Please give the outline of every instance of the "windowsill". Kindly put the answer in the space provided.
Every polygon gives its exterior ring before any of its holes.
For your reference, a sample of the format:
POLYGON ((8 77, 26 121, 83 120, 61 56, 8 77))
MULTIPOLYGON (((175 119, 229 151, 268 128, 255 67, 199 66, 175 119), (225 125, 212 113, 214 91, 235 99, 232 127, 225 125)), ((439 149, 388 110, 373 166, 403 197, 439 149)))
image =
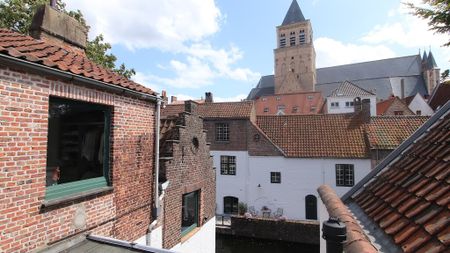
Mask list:
POLYGON ((221 176, 236 176, 236 174, 221 174, 221 176))
POLYGON ((109 192, 113 190, 113 187, 109 186, 105 186, 105 187, 96 188, 91 190, 76 193, 61 197, 49 200, 46 200, 42 201, 42 205, 41 205, 43 208, 50 207, 78 200, 96 195, 103 193, 109 192))
POLYGON ((197 227, 191 230, 191 231, 181 238, 181 243, 183 243, 190 239, 193 236, 200 230, 200 227, 197 227))

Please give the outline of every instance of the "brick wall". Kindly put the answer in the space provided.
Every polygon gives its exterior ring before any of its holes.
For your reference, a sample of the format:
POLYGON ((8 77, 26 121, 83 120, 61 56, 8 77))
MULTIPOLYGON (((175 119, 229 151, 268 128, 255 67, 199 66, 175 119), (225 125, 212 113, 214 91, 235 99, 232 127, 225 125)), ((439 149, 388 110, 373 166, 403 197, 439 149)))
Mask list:
POLYGON ((247 150, 247 133, 246 129, 249 120, 243 119, 234 119, 236 120, 231 119, 217 120, 206 119, 204 124, 208 134, 207 139, 210 144, 211 142, 211 150, 226 150, 243 151, 247 150), (229 123, 229 141, 224 142, 224 141, 215 141, 216 132, 215 125, 217 123, 229 123))
POLYGON ((24 72, 0 67, 0 232, 0 252, 32 252, 80 233, 89 232, 126 240, 133 240, 144 235, 150 220, 152 190, 154 127, 154 104, 133 98, 65 83, 61 81, 44 78, 24 72), (110 173, 113 191, 46 208, 41 207, 45 194, 49 95, 114 106, 113 108, 111 135, 110 173))
POLYGON ((258 127, 250 122, 248 122, 247 126, 248 138, 247 143, 249 155, 254 156, 280 156, 284 155, 281 152, 258 127))
POLYGON ((172 159, 161 161, 161 170, 164 170, 167 178, 170 182, 169 186, 166 190, 164 199, 163 226, 163 247, 169 249, 173 247, 181 242, 181 224, 182 202, 182 195, 188 193, 195 191, 199 191, 200 208, 199 213, 199 227, 215 216, 215 173, 207 142, 206 134, 203 128, 203 120, 197 116, 194 111, 193 115, 185 112, 177 122, 183 125, 174 129, 178 132, 179 142, 170 142, 162 143, 162 145, 174 145, 169 149, 173 150, 172 159), (197 137, 199 144, 198 149, 194 147, 192 140, 197 137))

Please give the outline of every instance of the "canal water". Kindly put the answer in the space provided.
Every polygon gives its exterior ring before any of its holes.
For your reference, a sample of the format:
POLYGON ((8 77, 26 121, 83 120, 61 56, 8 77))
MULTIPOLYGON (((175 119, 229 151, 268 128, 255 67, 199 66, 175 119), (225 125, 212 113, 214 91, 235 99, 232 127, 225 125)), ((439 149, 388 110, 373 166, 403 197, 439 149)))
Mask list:
POLYGON ((319 253, 319 245, 311 245, 295 243, 276 241, 257 239, 227 235, 216 234, 216 253, 319 253))

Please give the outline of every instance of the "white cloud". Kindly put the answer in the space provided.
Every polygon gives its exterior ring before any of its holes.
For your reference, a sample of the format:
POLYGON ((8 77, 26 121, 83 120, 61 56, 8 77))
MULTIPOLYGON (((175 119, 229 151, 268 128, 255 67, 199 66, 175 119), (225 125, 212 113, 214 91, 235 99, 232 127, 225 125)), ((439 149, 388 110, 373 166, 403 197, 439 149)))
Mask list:
POLYGON ((314 42, 316 53, 316 61, 317 67, 323 67, 339 65, 373 60, 395 57, 395 53, 390 49, 385 46, 380 45, 376 46, 370 45, 361 45, 349 43, 347 44, 330 38, 322 37, 315 40, 314 42))
POLYGON ((198 41, 206 37, 215 33, 219 30, 220 21, 222 16, 220 11, 213 0, 150 0, 146 1, 138 0, 130 0, 124 1, 118 0, 100 1, 78 0, 71 0, 67 2, 68 9, 80 9, 85 16, 91 28, 91 35, 104 34, 105 40, 113 44, 122 44, 131 49, 148 48, 156 48, 164 50, 182 50, 185 42, 192 41, 198 41))

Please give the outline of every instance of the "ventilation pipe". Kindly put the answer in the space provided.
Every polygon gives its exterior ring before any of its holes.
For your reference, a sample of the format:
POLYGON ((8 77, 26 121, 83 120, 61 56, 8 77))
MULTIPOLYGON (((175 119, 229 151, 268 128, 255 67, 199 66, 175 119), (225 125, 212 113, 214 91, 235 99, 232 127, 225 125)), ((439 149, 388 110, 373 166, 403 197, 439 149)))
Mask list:
POLYGON ((326 240, 326 252, 329 253, 342 253, 343 251, 343 246, 344 242, 346 239, 346 227, 345 223, 341 222, 338 218, 330 217, 328 221, 323 222, 322 233, 322 238, 326 240))

